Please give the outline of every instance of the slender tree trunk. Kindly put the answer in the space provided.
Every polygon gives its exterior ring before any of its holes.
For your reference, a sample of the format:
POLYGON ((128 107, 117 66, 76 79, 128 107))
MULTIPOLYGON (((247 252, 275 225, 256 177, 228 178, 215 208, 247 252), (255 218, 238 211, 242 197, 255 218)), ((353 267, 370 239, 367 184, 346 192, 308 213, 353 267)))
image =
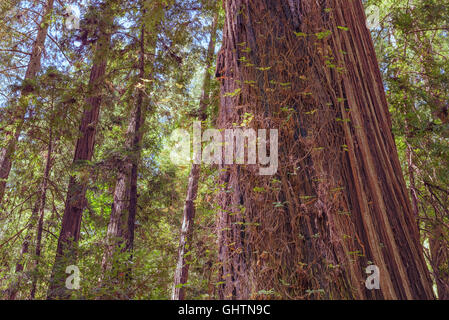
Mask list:
POLYGON ((19 261, 17 263, 15 268, 15 272, 17 279, 12 283, 8 289, 8 300, 15 300, 19 291, 23 276, 22 272, 24 271, 24 257, 28 254, 30 242, 32 238, 32 231, 33 221, 36 214, 37 216, 37 205, 33 209, 32 215, 26 236, 22 244, 19 261))
POLYGON ((437 287, 438 296, 439 300, 449 300, 449 253, 447 247, 447 232, 445 236, 445 233, 443 232, 443 228, 441 225, 437 227, 434 227, 433 231, 432 236, 429 240, 431 256, 431 262, 435 276, 435 280, 437 287))
POLYGON ((271 177, 259 176, 252 166, 224 166, 220 181, 223 189, 218 198, 221 208, 218 224, 220 271, 219 299, 266 298, 270 296, 303 299, 433 299, 430 275, 424 259, 417 229, 391 130, 391 122, 380 73, 361 0, 308 1, 294 0, 225 0, 226 17, 223 46, 218 59, 217 74, 221 80, 220 128, 232 128, 234 123, 241 123, 245 114, 254 114, 253 127, 279 130, 279 166, 277 174, 271 177), (380 273, 380 290, 370 290, 363 285, 368 277, 364 270, 371 264, 377 266, 380 273))
MULTIPOLYGON (((133 131, 131 148, 133 155, 131 163, 129 206, 127 223, 126 244, 126 249, 128 252, 132 252, 134 245, 134 241, 135 221, 137 212, 138 198, 138 176, 139 164, 141 157, 143 133, 143 128, 146 117, 146 111, 143 105, 144 95, 145 93, 143 88, 138 91, 133 125, 134 126, 133 131)), ((140 58, 140 77, 145 78, 145 24, 143 24, 141 29, 140 58)), ((153 31, 152 46, 155 48, 157 40, 157 32, 153 31)), ((153 54, 156 53, 154 49, 153 54)))
MULTIPOLYGON (((449 255, 448 226, 446 222, 449 214, 449 210, 447 205, 449 192, 446 190, 427 181, 423 181, 429 195, 427 199, 427 204, 433 208, 432 216, 428 218, 428 229, 430 230, 427 236, 429 241, 429 261, 433 271, 433 274, 437 289, 439 300, 449 300, 449 255), (440 198, 440 195, 445 198, 440 198)), ((426 177, 431 181, 437 180, 435 176, 433 177, 426 177)))
MULTIPOLYGON (((447 233, 445 234, 439 220, 442 216, 436 206, 432 204, 434 208, 435 220, 431 225, 432 230, 429 238, 430 254, 430 258, 434 276, 437 286, 438 298, 441 300, 449 300, 449 250, 447 238, 447 233)), ((433 79, 432 74, 438 73, 439 69, 435 71, 435 61, 432 41, 427 38, 423 32, 415 34, 416 42, 421 41, 420 49, 422 54, 420 58, 424 75, 423 79, 426 86, 426 91, 430 99, 430 103, 433 115, 441 120, 443 124, 449 124, 449 103, 442 100, 439 93, 441 90, 441 85, 433 79)), ((436 198, 436 196, 428 185, 427 187, 431 196, 436 198)))
POLYGON ((32 229, 33 229, 37 222, 38 225, 36 251, 37 252, 38 245, 40 248, 39 231, 41 228, 41 222, 43 218, 46 200, 46 195, 49 177, 51 169, 51 163, 53 139, 52 133, 52 129, 50 127, 50 132, 48 145, 46 159, 46 163, 42 182, 40 186, 40 192, 38 198, 34 207, 32 213, 30 221, 29 229, 22 245, 22 247, 19 261, 16 266, 16 273, 18 277, 17 281, 9 288, 9 300, 15 300, 17 296, 23 276, 21 273, 24 271, 24 260, 25 256, 29 253, 29 248, 33 233, 32 229))
MULTIPOLYGON (((140 141, 142 137, 141 130, 144 119, 142 112, 143 94, 140 90, 137 95, 137 100, 128 125, 126 148, 129 152, 121 165, 120 164, 116 185, 114 191, 114 198, 107 234, 107 243, 102 262, 103 273, 110 271, 114 262, 113 255, 119 250, 122 252, 132 250, 134 236, 135 216, 137 208, 137 180, 138 162, 140 158, 140 141)), ((140 79, 145 77, 144 70, 141 68, 140 79)), ((119 272, 124 272, 122 268, 118 268, 119 272)), ((117 279, 117 274, 112 276, 117 279)))
MULTIPOLYGON (((187 283, 188 279, 189 265, 189 260, 186 254, 191 248, 193 233, 195 214, 195 201, 197 197, 198 189, 198 183, 200 176, 201 168, 199 164, 193 164, 190 172, 186 199, 184 204, 183 215, 183 221, 178 252, 178 260, 175 272, 172 293, 172 300, 185 300, 185 288, 182 286, 187 283)), ((218 8, 214 18, 211 32, 211 36, 206 57, 206 69, 203 82, 202 94, 200 99, 199 118, 200 121, 205 121, 207 117, 207 107, 209 106, 210 98, 211 75, 208 71, 212 65, 215 52, 216 35, 218 22, 218 8)))
POLYGON ((14 129, 10 132, 6 132, 5 143, 5 147, 0 149, 0 205, 2 203, 5 191, 6 185, 12 165, 12 158, 13 158, 17 142, 21 132, 28 107, 28 100, 29 96, 34 90, 30 81, 34 79, 41 68, 41 59, 50 23, 51 14, 53 9, 54 0, 48 0, 45 6, 41 22, 38 31, 36 39, 33 45, 32 51, 26 72, 20 101, 14 116, 14 129))
MULTIPOLYGON (((413 149, 409 142, 406 142, 407 145, 406 152, 408 170, 410 185, 410 193, 412 201, 412 211, 417 222, 418 224, 419 214, 419 202, 415 176, 415 168, 414 170, 415 165, 413 159, 413 149)), ((406 133, 407 137, 409 137, 409 133, 408 124, 406 124, 406 133)), ((419 229, 419 224, 418 227, 419 229)))
MULTIPOLYGON (((146 117, 146 113, 143 105, 145 92, 144 91, 144 83, 138 90, 135 105, 130 118, 127 133, 126 149, 129 150, 129 154, 125 158, 119 169, 116 185, 114 191, 114 200, 109 222, 106 242, 107 242, 102 262, 103 274, 100 280, 100 285, 104 284, 104 278, 110 271, 114 262, 113 257, 115 253, 128 251, 132 255, 134 244, 134 237, 135 221, 137 210, 138 197, 137 186, 139 165, 142 147, 141 143, 143 136, 143 127, 146 117)), ((145 69, 145 49, 147 44, 145 37, 146 27, 143 23, 141 29, 140 50, 139 79, 145 79, 146 74, 145 69)), ((149 45, 155 53, 157 38, 157 31, 158 21, 153 21, 154 25, 148 26, 152 33, 149 45)), ((111 284, 118 283, 118 273, 126 274, 129 280, 131 269, 125 267, 113 269, 111 284)), ((157 5, 156 10, 163 10, 161 6, 157 5)), ((152 12, 156 16, 162 18, 162 15, 152 12)), ((145 16, 145 9, 143 13, 145 16)))
POLYGON ((39 203, 39 213, 40 213, 37 227, 36 238, 35 258, 34 267, 34 271, 32 285, 30 295, 30 299, 33 300, 35 296, 38 278, 37 270, 40 261, 41 253, 42 238, 44 218, 45 214, 46 196, 47 189, 52 163, 51 157, 52 155, 52 138, 52 129, 50 129, 50 138, 48 147, 47 160, 45 172, 44 179, 42 187, 42 195, 41 199, 39 203))
POLYGON ((36 292, 37 287, 38 277, 37 273, 41 255, 42 239, 43 227, 45 211, 44 209, 45 203, 45 197, 44 199, 43 206, 40 213, 37 229, 36 245, 35 254, 35 258, 34 271, 32 285, 30 293, 30 300, 34 300, 36 292))
MULTIPOLYGON (((100 35, 97 41, 90 76, 88 96, 86 100, 80 128, 80 136, 77 142, 73 163, 74 166, 81 166, 92 160, 95 143, 96 130, 99 119, 103 87, 111 36, 111 28, 113 21, 112 3, 105 2, 104 7, 104 13, 98 27, 100 35)), ((63 217, 61 232, 58 241, 57 251, 48 292, 48 299, 60 299, 69 298, 70 294, 69 290, 65 288, 65 280, 67 276, 65 273, 66 267, 76 264, 77 256, 76 249, 80 234, 82 215, 86 202, 85 195, 89 177, 85 176, 79 177, 71 176, 69 183, 65 209, 63 217)))

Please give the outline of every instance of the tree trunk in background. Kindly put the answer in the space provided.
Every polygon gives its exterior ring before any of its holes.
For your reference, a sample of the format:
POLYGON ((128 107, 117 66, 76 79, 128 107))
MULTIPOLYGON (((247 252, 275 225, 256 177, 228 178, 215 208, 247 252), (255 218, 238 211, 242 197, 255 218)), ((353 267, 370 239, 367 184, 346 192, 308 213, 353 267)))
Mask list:
POLYGON ((434 270, 435 280, 437 287, 438 296, 439 300, 449 300, 449 253, 447 249, 447 241, 445 237, 445 233, 443 231, 444 226, 433 227, 433 238, 429 239, 430 246, 431 260, 431 264, 434 270))
MULTIPOLYGON (((406 152, 407 163, 408 171, 410 186, 410 194, 412 202, 412 211, 414 216, 418 224, 419 212, 419 205, 418 194, 416 185, 415 180, 415 165, 413 159, 413 149, 409 142, 406 142, 407 145, 406 152)), ((407 139, 410 135, 408 126, 408 123, 406 123, 406 128, 405 126, 406 134, 407 139)), ((418 226, 419 228, 419 223, 418 226)))
MULTIPOLYGON (((441 300, 449 300, 449 244, 442 224, 444 224, 444 217, 448 212, 443 203, 438 200, 437 194, 434 193, 433 187, 424 181, 422 181, 430 194, 431 202, 437 201, 439 205, 431 204, 434 210, 434 221, 430 224, 431 230, 429 235, 430 257, 433 273, 437 287, 438 297, 441 300), (438 210, 438 205, 442 209, 438 210)), ((422 66, 423 80, 426 85, 426 92, 430 99, 429 103, 433 115, 441 120, 443 124, 449 123, 449 105, 442 100, 439 95, 442 90, 441 85, 433 79, 432 75, 440 73, 435 58, 432 41, 427 38, 423 32, 419 32, 415 36, 417 42, 421 40, 421 56, 420 58, 422 66)), ((435 178, 429 176, 423 180, 435 181, 435 178)), ((442 193, 447 195, 447 190, 442 193)))
MULTIPOLYGON (((186 254, 191 248, 193 233, 195 213, 195 201, 197 197, 198 189, 198 182, 200 177, 201 167, 199 164, 193 164, 189 176, 187 195, 184 206, 183 215, 183 221, 178 252, 178 259, 174 277, 174 282, 172 292, 172 300, 185 300, 185 288, 182 286, 188 282, 189 262, 186 254)), ((216 35, 218 22, 218 8, 214 18, 211 32, 211 36, 206 57, 206 69, 204 78, 199 110, 199 121, 205 121, 207 117, 207 111, 210 101, 210 93, 211 77, 209 70, 212 65, 215 52, 216 35)))
MULTIPOLYGON (((29 227, 29 229, 22 245, 19 262, 17 263, 15 271, 18 277, 17 281, 9 288, 9 300, 15 300, 17 296, 23 276, 21 273, 24 271, 24 258, 29 252, 29 246, 34 232, 32 231, 36 224, 38 225, 36 251, 37 252, 38 245, 40 248, 39 229, 42 235, 42 222, 45 210, 46 197, 49 175, 50 177, 52 152, 53 146, 53 141, 52 130, 50 127, 50 132, 47 152, 45 169, 42 182, 40 186, 40 192, 37 200, 32 212, 29 227)), ((33 300, 34 296, 31 297, 33 300)))
POLYGON ((37 271, 38 273, 38 267, 41 255, 42 236, 43 230, 43 226, 45 214, 46 196, 48 182, 50 174, 52 163, 51 155, 53 146, 52 145, 52 129, 50 129, 50 138, 48 147, 47 160, 45 172, 44 179, 42 187, 42 194, 41 199, 39 202, 39 218, 37 226, 36 237, 35 259, 34 264, 34 271, 31 290, 30 294, 30 298, 32 301, 35 297, 36 289, 38 278, 37 271))
MULTIPOLYGON (((137 95, 135 103, 129 122, 127 133, 126 150, 130 151, 119 168, 116 185, 114 191, 114 200, 109 222, 106 242, 107 242, 102 262, 103 274, 99 284, 104 285, 106 274, 113 270, 112 278, 108 286, 119 283, 118 277, 118 273, 126 274, 129 280, 131 269, 127 267, 119 268, 113 266, 113 264, 118 262, 114 260, 113 255, 122 252, 129 252, 131 255, 129 259, 132 259, 132 253, 134 246, 134 238, 135 220, 137 211, 138 197, 137 187, 139 163, 141 156, 143 133, 143 128, 146 116, 145 106, 143 105, 145 92, 145 83, 140 79, 146 79, 145 64, 145 48, 147 44, 145 38, 145 34, 146 30, 150 30, 151 34, 149 41, 154 54, 156 50, 157 36, 157 28, 163 16, 164 10, 162 6, 155 4, 156 8, 151 13, 153 16, 152 24, 146 27, 143 23, 141 28, 140 49, 139 78, 139 83, 137 95)), ((142 9, 143 15, 146 15, 146 10, 142 9)), ((152 71, 149 77, 153 77, 152 71)))
MULTIPOLYGON (((99 23, 99 39, 97 40, 90 77, 88 88, 88 98, 86 99, 85 106, 80 127, 80 136, 77 142, 73 163, 75 167, 84 165, 92 159, 94 151, 96 130, 99 118, 103 87, 111 36, 111 28, 113 21, 112 5, 106 2, 101 21, 99 23)), ((89 177, 85 175, 81 177, 71 176, 69 183, 65 209, 62 222, 62 227, 58 242, 57 250, 48 292, 48 299, 60 299, 69 298, 70 294, 69 290, 65 288, 65 279, 69 276, 65 273, 66 267, 76 264, 77 256, 76 249, 80 234, 82 215, 86 202, 85 195, 89 177)))
MULTIPOLYGON (((145 95, 144 88, 138 90, 134 119, 134 128, 132 134, 132 140, 131 149, 132 153, 131 164, 129 205, 128 212, 126 240, 126 245, 125 247, 128 252, 132 252, 134 245, 134 241, 135 221, 137 212, 138 198, 138 189, 137 185, 138 181, 138 176, 139 164, 141 157, 143 133, 143 128, 146 117, 146 111, 143 105, 144 95, 145 95)), ((143 24, 141 32, 141 41, 140 46, 141 50, 140 55, 140 77, 144 79, 145 75, 145 25, 143 24)), ((152 40, 152 47, 156 49, 157 37, 157 33, 154 29, 152 40)), ((150 77, 153 77, 152 71, 150 77)), ((157 51, 154 49, 153 54, 157 51)))
POLYGON ((50 19, 53 8, 54 0, 48 0, 44 8, 42 19, 38 31, 36 39, 33 45, 32 51, 26 72, 24 82, 24 87, 22 90, 21 96, 13 122, 14 128, 11 132, 6 132, 5 143, 5 147, 0 149, 0 205, 1 205, 4 197, 6 185, 12 165, 12 158, 13 158, 17 142, 21 132, 28 107, 28 97, 34 90, 32 84, 27 82, 33 80, 41 68, 41 59, 50 23, 50 19))
POLYGON ((221 208, 218 223, 220 274, 219 299, 265 298, 270 297, 290 299, 433 299, 432 284, 424 258, 417 228, 391 130, 391 122, 380 73, 361 0, 310 1, 292 0, 226 0, 224 4, 226 13, 223 46, 218 59, 217 75, 221 80, 221 104, 219 124, 221 128, 232 128, 234 123, 241 123, 246 112, 254 115, 251 127, 262 129, 279 129, 279 168, 275 177, 257 176, 258 169, 253 166, 225 166, 219 182, 223 189, 218 198, 221 208), (365 287, 366 269, 372 263, 380 269, 380 290, 369 290, 365 287))
MULTIPOLYGON (((103 258, 102 264, 104 276, 106 272, 110 271, 114 262, 113 255, 119 251, 123 252, 130 246, 129 241, 129 235, 134 233, 134 222, 137 205, 137 163, 140 158, 140 154, 142 134, 141 129, 144 121, 144 117, 142 112, 143 96, 144 95, 143 88, 139 88, 134 108, 132 110, 126 135, 127 139, 125 147, 128 153, 120 166, 114 191, 114 199, 109 222, 106 241, 107 243, 103 258), (133 213, 131 218, 131 210, 133 213), (130 226, 127 222, 131 222, 130 226), (133 179, 135 173, 135 180, 133 179)), ((141 37, 140 44, 141 48, 139 70, 139 79, 145 79, 145 58, 144 25, 141 31, 141 37)), ((113 275, 112 281, 117 281, 117 275, 113 275)), ((124 269, 116 268, 118 272, 124 272, 124 269)), ((140 81, 138 82, 143 85, 140 81)))

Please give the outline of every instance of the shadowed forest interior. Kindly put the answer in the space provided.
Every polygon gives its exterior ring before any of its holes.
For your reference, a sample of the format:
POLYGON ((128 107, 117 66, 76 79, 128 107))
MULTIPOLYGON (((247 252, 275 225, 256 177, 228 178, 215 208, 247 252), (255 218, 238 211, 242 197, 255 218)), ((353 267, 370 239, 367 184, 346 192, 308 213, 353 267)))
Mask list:
POLYGON ((1 0, 0 5, 0 298, 6 300, 59 300, 72 299, 107 300, 376 300, 449 299, 449 0, 1 0))

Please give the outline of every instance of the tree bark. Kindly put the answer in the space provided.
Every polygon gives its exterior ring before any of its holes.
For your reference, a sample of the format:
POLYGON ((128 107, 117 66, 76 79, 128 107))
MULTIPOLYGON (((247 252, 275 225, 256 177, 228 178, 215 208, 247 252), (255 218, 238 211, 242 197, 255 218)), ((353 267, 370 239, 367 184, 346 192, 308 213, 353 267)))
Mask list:
POLYGON ((24 79, 24 86, 21 93, 21 98, 17 107, 12 124, 14 124, 14 129, 10 132, 6 132, 5 143, 5 147, 0 149, 0 205, 2 204, 7 182, 12 165, 12 159, 14 155, 17 142, 21 132, 28 107, 28 97, 34 91, 32 84, 29 82, 34 79, 41 68, 41 59, 48 30, 50 24, 50 20, 53 9, 54 0, 48 0, 45 6, 41 22, 40 23, 36 39, 34 43, 24 79))
MULTIPOLYGON (((104 13, 98 27, 100 36, 97 41, 90 75, 88 97, 87 97, 80 127, 80 136, 77 142, 73 163, 74 167, 81 166, 92 160, 94 151, 96 131, 99 118, 104 80, 110 43, 111 33, 113 18, 112 4, 106 2, 104 5, 104 13)), ((62 299, 70 297, 70 291, 65 288, 65 280, 67 276, 65 273, 66 267, 76 264, 77 256, 76 251, 76 247, 80 237, 80 232, 82 216, 86 201, 85 196, 89 176, 84 176, 80 178, 72 176, 70 178, 61 232, 59 237, 56 256, 47 297, 49 299, 62 299)))
MULTIPOLYGON (((172 292, 172 300, 185 300, 185 289, 183 286, 188 282, 189 260, 186 255, 191 248, 193 233, 195 214, 195 202, 198 192, 198 182, 200 177, 201 167, 199 164, 193 164, 189 176, 189 180, 186 199, 184 204, 183 215, 183 221, 178 252, 178 259, 174 277, 174 282, 172 292)), ((203 82, 202 94, 200 99, 199 116, 199 121, 205 121, 207 117, 207 108, 210 102, 210 94, 211 76, 208 70, 212 65, 215 52, 216 35, 218 22, 218 10, 214 17, 209 45, 206 60, 206 69, 203 82)))
POLYGON ((274 177, 257 176, 253 166, 224 166, 220 181, 223 189, 218 198, 221 208, 218 225, 220 270, 219 299, 238 299, 279 297, 293 299, 433 299, 431 280, 425 261, 391 129, 391 122, 380 73, 361 0, 310 1, 292 0, 226 0, 224 4, 226 13, 223 46, 218 59, 217 75, 221 80, 220 128, 232 128, 234 123, 241 123, 246 112, 254 115, 253 127, 279 130, 279 171, 274 177), (364 271, 372 263, 380 269, 380 290, 368 290, 364 284, 368 276, 364 271))

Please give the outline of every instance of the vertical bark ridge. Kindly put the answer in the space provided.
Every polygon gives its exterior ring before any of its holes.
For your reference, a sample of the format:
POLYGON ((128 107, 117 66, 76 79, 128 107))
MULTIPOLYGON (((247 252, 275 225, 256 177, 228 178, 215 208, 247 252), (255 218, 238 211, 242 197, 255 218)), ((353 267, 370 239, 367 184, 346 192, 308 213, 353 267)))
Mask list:
POLYGON ((232 123, 240 123, 244 113, 254 113, 253 128, 278 128, 280 132, 279 170, 275 177, 258 177, 251 166, 240 167, 228 166, 220 181, 224 186, 219 198, 222 209, 219 219, 220 262, 222 266, 219 297, 243 299, 250 297, 320 299, 338 298, 349 299, 433 299, 431 284, 391 130, 391 122, 381 77, 371 38, 365 24, 365 15, 361 1, 277 1, 227 0, 225 4, 226 18, 223 46, 218 59, 217 74, 221 80, 220 128, 230 128, 232 123), (379 267, 381 290, 369 291, 364 285, 366 267, 372 263, 379 267), (244 214, 235 214, 236 198, 240 199, 244 214), (265 195, 254 191, 255 186, 269 190, 265 195), (237 90, 241 90, 239 95, 228 95, 237 90), (243 274, 236 272, 236 268, 247 271, 243 274), (269 209, 271 203, 278 205, 269 209), (242 292, 242 287, 251 289, 242 292))

